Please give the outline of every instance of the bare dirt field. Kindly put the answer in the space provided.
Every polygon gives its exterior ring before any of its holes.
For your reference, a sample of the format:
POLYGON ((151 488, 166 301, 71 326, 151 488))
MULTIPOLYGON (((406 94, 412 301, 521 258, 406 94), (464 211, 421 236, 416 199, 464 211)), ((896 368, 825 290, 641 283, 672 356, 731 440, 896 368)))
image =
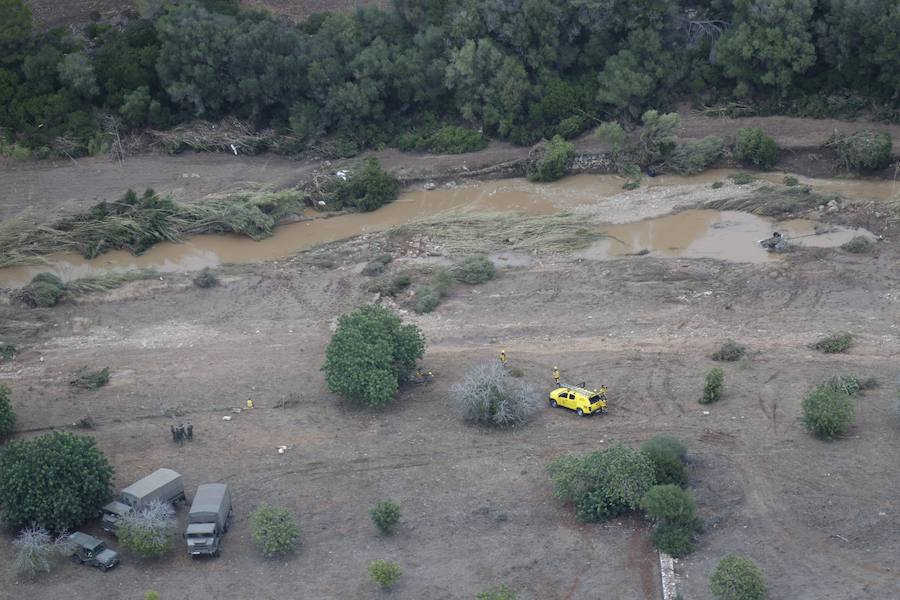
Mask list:
POLYGON ((5 595, 22 598, 138 599, 155 587, 163 598, 470 598, 491 585, 507 581, 526 600, 657 599, 659 573, 647 526, 637 517, 586 526, 553 496, 544 465, 560 453, 584 453, 619 442, 635 445, 658 433, 676 434, 688 443, 691 481, 706 528, 696 552, 676 565, 684 598, 708 600, 707 575, 720 557, 733 551, 754 558, 768 575, 772 599, 890 599, 900 597, 898 481, 893 475, 900 423, 892 408, 900 345, 899 243, 889 237, 874 254, 857 256, 839 250, 794 252, 775 263, 752 265, 718 261, 632 257, 604 261, 566 256, 505 256, 497 279, 479 287, 461 287, 431 315, 403 315, 421 327, 429 341, 424 364, 436 373, 433 383, 405 389, 385 412, 352 409, 327 392, 320 369, 335 317, 374 299, 358 271, 369 256, 386 251, 398 257, 391 269, 413 268, 442 251, 424 237, 386 233, 366 236, 316 251, 334 261, 334 268, 314 267, 307 254, 288 261, 224 268, 221 287, 200 291, 183 275, 133 285, 43 311, 0 305, 0 337, 17 340, 24 354, 0 368, 0 381, 10 386, 23 436, 66 425, 88 413, 99 423, 92 433, 115 467, 119 487, 163 465, 183 473, 190 497, 199 483, 221 481, 232 486, 236 516, 219 560, 191 561, 180 551, 161 561, 142 561, 126 555, 121 566, 106 574, 66 563, 36 582, 17 581, 11 571, 11 544, 0 544, 5 595), (607 416, 583 419, 548 407, 530 424, 518 430, 494 433, 465 425, 449 401, 449 388, 474 361, 495 359, 501 347, 539 390, 550 390, 550 368, 558 363, 567 379, 608 384, 612 408, 607 416), (799 406, 805 392, 828 376, 847 373, 876 377, 884 385, 857 398, 858 421, 844 440, 825 444, 802 431, 799 406), (249 539, 247 514, 264 502, 288 507, 299 515, 304 541, 295 556, 273 562, 259 558, 249 539), (749 345, 752 357, 740 365, 726 364, 725 397, 716 405, 697 404, 711 351, 727 336, 749 345), (393 538, 378 537, 367 514, 371 505, 390 496, 403 506, 402 527, 393 538), (376 557, 397 560, 405 574, 391 595, 382 595, 368 579, 365 565, 376 557), (806 348, 812 340, 833 330, 850 330, 859 340, 846 355, 822 355, 806 348), (111 384, 96 391, 75 391, 66 383, 77 367, 110 366, 111 384), (195 442, 173 446, 168 431, 173 410, 195 424, 195 442), (221 420, 252 397, 257 408, 221 420), (277 409, 285 398, 297 404, 277 409))

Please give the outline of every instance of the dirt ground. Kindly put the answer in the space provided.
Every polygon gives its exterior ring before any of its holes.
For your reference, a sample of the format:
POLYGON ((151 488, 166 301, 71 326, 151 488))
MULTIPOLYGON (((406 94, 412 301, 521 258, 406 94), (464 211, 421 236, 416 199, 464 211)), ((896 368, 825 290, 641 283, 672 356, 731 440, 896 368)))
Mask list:
POLYGON ((438 250, 397 235, 372 234, 320 250, 336 262, 334 268, 311 267, 308 258, 224 268, 222 286, 205 291, 193 287, 186 276, 145 282, 43 311, 0 305, 3 339, 17 339, 24 354, 0 368, 0 381, 10 386, 22 436, 64 426, 89 413, 99 424, 92 433, 115 467, 118 488, 163 465, 183 473, 190 497, 199 483, 221 481, 231 485, 236 517, 218 560, 191 561, 180 551, 158 562, 125 556, 122 566, 106 574, 67 563, 36 582, 17 581, 11 571, 12 545, 0 544, 5 594, 22 598, 139 599, 148 588, 158 589, 162 598, 310 598, 360 600, 382 597, 463 599, 505 581, 525 600, 657 599, 659 570, 645 522, 632 516, 602 525, 583 525, 554 496, 544 466, 558 454, 587 452, 619 442, 635 445, 658 433, 676 434, 688 443, 691 481, 706 528, 696 552, 676 565, 684 598, 708 600, 707 575, 720 557, 733 551, 756 559, 769 579, 772 599, 888 599, 900 597, 900 579, 894 559, 900 549, 894 458, 900 449, 892 405, 899 352, 898 240, 888 239, 871 255, 800 251, 766 265, 640 257, 595 262, 585 258, 505 256, 497 279, 479 287, 461 287, 431 315, 403 314, 422 328, 428 341, 424 365, 435 372, 434 383, 404 389, 394 405, 382 412, 350 408, 326 390, 320 368, 335 317, 372 300, 359 269, 370 256, 387 250, 398 257, 391 269, 412 268, 438 250), (551 366, 558 363, 567 379, 608 384, 612 410, 604 417, 583 419, 548 407, 522 429, 495 433, 464 425, 449 400, 449 388, 475 360, 493 360, 502 347, 538 390, 549 390, 551 366), (847 438, 827 444, 805 434, 799 418, 803 393, 826 377, 845 373, 877 377, 884 385, 859 397, 857 421, 847 438), (304 540, 296 555, 275 562, 258 558, 249 537, 247 514, 268 503, 290 507, 299 516, 304 540), (727 336, 750 346, 751 358, 740 365, 726 364, 725 397, 712 407, 697 404, 710 352, 727 336), (378 537, 367 515, 374 502, 390 496, 403 506, 402 527, 393 538, 378 537), (397 560, 405 573, 396 590, 383 596, 367 578, 366 564, 377 557, 397 560), (834 329, 852 331, 859 340, 847 355, 820 355, 805 345, 834 329), (75 391, 66 383, 77 367, 110 366, 111 384, 96 391, 75 391), (171 412, 195 424, 195 441, 179 448, 170 442, 171 412), (252 397, 257 408, 221 420, 252 397), (277 409, 286 398, 298 403, 277 409))

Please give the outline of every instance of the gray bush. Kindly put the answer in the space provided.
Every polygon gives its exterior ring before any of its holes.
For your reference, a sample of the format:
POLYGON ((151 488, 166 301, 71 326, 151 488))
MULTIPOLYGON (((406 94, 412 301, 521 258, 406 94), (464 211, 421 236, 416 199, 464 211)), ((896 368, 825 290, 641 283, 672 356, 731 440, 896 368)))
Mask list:
POLYGON ((70 548, 65 530, 54 540, 45 528, 33 523, 28 527, 22 530, 13 542, 16 549, 16 557, 14 565, 17 574, 33 577, 42 571, 49 572, 51 568, 53 559, 61 555, 68 553, 70 548))
POLYGON ((469 369, 463 382, 454 386, 450 390, 466 421, 488 426, 501 427, 518 425, 527 421, 538 411, 541 404, 539 396, 530 385, 512 377, 504 367, 498 362, 491 361, 477 364, 469 369))
POLYGON ((164 555, 174 547, 177 525, 175 518, 175 512, 170 503, 154 500, 144 509, 129 514, 122 519, 117 532, 118 539, 122 547, 142 557, 155 557, 164 555))

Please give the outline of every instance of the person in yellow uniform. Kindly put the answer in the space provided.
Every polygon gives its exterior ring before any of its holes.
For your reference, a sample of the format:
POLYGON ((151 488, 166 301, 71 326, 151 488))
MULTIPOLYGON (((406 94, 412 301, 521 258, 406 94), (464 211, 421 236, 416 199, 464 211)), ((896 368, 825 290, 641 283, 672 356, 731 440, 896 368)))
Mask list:
POLYGON ((247 409, 252 409, 254 406, 253 400, 252 399, 248 399, 246 403, 247 409))
POLYGON ((505 351, 506 350, 501 350, 499 357, 501 363, 504 367, 507 365, 508 359, 507 355, 505 351))
POLYGON ((558 367, 554 365, 553 370, 553 377, 557 385, 559 385, 560 379, 560 372, 558 367))

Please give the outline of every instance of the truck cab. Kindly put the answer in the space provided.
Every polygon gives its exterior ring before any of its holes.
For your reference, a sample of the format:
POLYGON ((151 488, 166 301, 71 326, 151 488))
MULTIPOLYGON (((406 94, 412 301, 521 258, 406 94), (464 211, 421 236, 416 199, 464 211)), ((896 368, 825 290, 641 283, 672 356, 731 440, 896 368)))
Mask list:
POLYGON ((115 566, 119 563, 119 556, 117 552, 106 547, 104 542, 98 538, 81 532, 74 532, 67 538, 72 548, 72 561, 79 563, 97 567, 104 572, 115 566))
POLYGON ((193 523, 188 525, 185 534, 188 551, 191 556, 206 555, 218 556, 219 552, 219 544, 221 537, 220 533, 217 529, 216 523, 193 523))

